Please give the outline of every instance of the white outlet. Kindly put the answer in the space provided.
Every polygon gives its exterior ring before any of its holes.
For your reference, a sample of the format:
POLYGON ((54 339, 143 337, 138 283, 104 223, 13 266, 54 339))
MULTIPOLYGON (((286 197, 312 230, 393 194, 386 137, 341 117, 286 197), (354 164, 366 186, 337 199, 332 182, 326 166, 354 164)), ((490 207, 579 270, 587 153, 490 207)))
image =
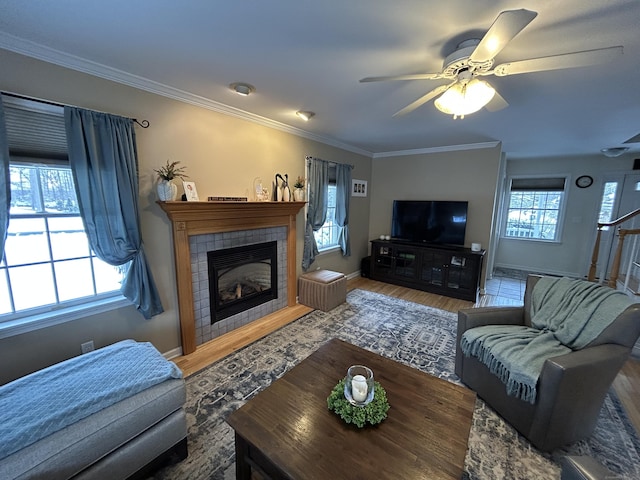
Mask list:
POLYGON ((81 344, 81 348, 82 354, 84 354, 92 351, 95 349, 94 344, 94 343, 92 340, 81 344))

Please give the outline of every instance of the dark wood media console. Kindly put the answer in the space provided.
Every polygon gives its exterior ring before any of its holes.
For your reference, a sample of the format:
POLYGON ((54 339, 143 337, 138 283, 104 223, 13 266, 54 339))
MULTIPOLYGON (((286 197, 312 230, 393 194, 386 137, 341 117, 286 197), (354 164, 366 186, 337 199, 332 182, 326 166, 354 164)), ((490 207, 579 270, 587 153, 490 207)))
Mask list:
POLYGON ((480 287, 480 278, 485 251, 474 252, 467 248, 461 247, 451 247, 401 242, 396 241, 372 240, 371 267, 371 275, 372 279, 460 299, 476 302, 480 287))

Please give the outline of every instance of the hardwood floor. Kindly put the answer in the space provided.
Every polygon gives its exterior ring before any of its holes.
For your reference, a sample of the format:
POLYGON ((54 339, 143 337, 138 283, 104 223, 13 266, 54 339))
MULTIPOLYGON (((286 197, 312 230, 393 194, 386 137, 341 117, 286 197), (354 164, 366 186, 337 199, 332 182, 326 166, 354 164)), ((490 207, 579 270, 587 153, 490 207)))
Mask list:
MULTIPOLYGON (((186 377, 233 352, 265 336, 271 332, 309 313, 313 309, 300 305, 284 309, 197 347, 196 351, 190 355, 178 357, 173 360, 186 377)), ((487 287, 489 294, 483 295, 477 304, 467 301, 455 299, 358 277, 348 281, 347 286, 348 290, 358 288, 453 312, 463 308, 478 306, 519 305, 517 286, 506 285, 497 290, 487 287)), ((615 380, 613 386, 625 409, 628 416, 638 432, 640 432, 640 360, 632 358, 625 364, 615 380)))
POLYGON ((185 377, 195 373, 222 358, 265 336, 283 326, 300 318, 314 309, 298 304, 293 307, 288 307, 255 321, 248 325, 231 331, 202 345, 196 347, 196 351, 188 355, 172 359, 182 371, 185 377))

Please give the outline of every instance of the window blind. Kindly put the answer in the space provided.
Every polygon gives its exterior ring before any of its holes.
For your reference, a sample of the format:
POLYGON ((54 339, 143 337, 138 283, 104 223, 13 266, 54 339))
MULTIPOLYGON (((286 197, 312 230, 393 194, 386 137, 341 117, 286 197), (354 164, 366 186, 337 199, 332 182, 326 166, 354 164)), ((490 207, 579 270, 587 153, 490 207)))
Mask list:
POLYGON ((2 100, 4 109, 8 144, 12 162, 26 162, 36 160, 40 163, 59 163, 68 161, 66 133, 62 108, 48 105, 44 105, 37 102, 3 96, 2 100))
POLYGON ((556 177, 554 178, 515 178, 511 180, 511 191, 564 191, 565 189, 566 177, 556 177))

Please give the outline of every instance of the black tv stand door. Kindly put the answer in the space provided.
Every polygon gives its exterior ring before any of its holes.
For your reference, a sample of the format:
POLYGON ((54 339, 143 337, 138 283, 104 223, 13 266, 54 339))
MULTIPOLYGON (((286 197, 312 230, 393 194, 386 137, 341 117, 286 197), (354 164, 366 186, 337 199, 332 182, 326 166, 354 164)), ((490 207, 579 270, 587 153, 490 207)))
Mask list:
POLYGON ((372 279, 460 299, 476 302, 480 287, 480 277, 485 251, 473 252, 469 249, 444 247, 378 240, 372 240, 371 275, 372 279))

